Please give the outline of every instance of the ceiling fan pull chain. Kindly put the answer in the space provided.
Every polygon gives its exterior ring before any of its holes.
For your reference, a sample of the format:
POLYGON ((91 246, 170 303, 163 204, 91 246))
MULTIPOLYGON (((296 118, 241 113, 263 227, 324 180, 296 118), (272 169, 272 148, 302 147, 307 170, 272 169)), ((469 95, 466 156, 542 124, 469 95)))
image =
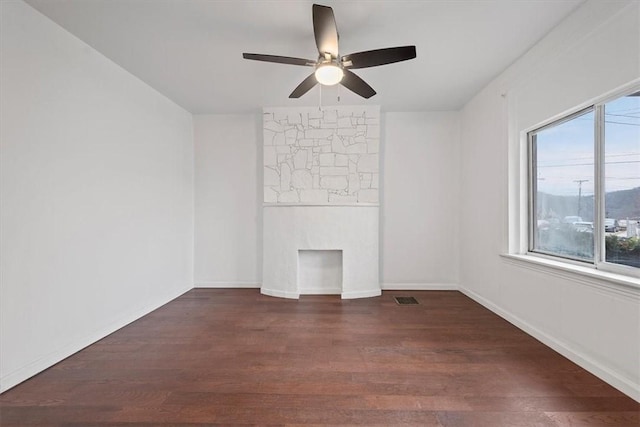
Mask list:
POLYGON ((318 85, 319 89, 319 106, 318 111, 322 111, 321 107, 322 105, 322 86, 324 85, 318 85))

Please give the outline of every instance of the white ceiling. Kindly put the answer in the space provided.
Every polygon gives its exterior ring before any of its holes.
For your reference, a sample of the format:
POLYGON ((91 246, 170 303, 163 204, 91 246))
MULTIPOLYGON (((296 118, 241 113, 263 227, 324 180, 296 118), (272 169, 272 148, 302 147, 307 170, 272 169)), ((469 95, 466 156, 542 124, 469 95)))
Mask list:
MULTIPOLYGON (((127 70, 192 113, 241 113, 258 111, 264 106, 287 106, 318 105, 320 95, 317 87, 298 100, 287 99, 290 92, 311 72, 313 68, 242 60, 242 52, 271 54, 316 59, 317 54, 312 30, 311 1, 307 0, 153 0, 25 0, 31 5, 127 70)), ((556 0, 358 1, 324 1, 320 3, 333 7, 340 36, 340 54, 401 45, 417 45, 416 60, 354 71, 379 93, 367 101, 342 88, 340 94, 342 104, 377 104, 387 111, 457 110, 492 79, 531 47, 579 5, 583 0, 556 0)), ((322 89, 323 103, 335 103, 339 91, 334 87, 322 89)))

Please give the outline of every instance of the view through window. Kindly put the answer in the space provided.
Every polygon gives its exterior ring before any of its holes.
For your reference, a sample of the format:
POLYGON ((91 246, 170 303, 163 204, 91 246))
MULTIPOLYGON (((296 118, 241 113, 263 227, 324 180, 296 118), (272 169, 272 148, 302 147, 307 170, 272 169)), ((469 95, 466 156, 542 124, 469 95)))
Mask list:
POLYGON ((607 103, 599 104, 529 133, 530 169, 530 251, 555 256, 597 264, 622 265, 630 267, 640 267, 639 225, 640 221, 640 92, 636 92, 607 103))
POLYGON ((640 247, 638 226, 640 218, 640 92, 628 96, 622 97, 604 105, 604 201, 605 261, 618 264, 640 267, 640 247))

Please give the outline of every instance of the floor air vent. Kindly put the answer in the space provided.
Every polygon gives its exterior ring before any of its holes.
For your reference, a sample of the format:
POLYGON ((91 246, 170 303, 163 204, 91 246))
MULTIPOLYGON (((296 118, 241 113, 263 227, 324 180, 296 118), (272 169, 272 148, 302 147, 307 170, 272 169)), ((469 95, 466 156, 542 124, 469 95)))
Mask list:
POLYGON ((397 304, 400 305, 414 305, 419 304, 417 300, 413 297, 394 297, 397 304))

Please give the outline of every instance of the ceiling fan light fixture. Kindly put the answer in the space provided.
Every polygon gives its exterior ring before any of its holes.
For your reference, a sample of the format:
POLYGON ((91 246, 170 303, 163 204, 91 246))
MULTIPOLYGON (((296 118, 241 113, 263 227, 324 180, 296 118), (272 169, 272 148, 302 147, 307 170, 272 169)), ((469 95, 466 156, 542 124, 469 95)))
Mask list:
POLYGON ((334 85, 340 83, 344 75, 342 68, 335 64, 331 63, 320 64, 316 69, 315 74, 316 79, 320 84, 328 86, 334 85))

